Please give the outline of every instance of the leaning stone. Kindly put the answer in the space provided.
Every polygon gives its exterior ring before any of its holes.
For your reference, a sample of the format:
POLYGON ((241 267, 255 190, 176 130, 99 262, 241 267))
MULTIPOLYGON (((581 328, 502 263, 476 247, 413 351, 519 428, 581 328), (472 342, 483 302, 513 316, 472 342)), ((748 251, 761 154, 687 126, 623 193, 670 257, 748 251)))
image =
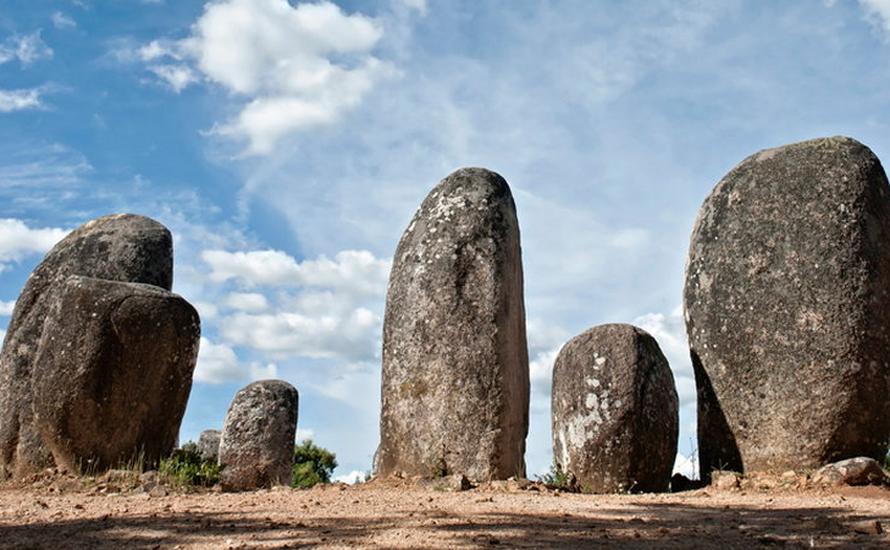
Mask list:
POLYGON ((32 393, 31 382, 33 363, 48 311, 49 291, 66 280, 71 274, 125 282, 139 282, 170 289, 172 282, 172 239, 169 231, 156 221, 138 215, 120 214, 102 217, 87 223, 72 232, 54 247, 29 277, 17 301, 8 326, 0 361, 0 480, 11 475, 22 477, 52 464, 52 457, 33 425, 32 393))
POLYGON ((265 488, 282 484, 289 484, 291 480, 298 409, 298 391, 291 385, 281 380, 267 380, 251 383, 236 394, 226 416, 219 445, 219 461, 221 468, 220 484, 223 490, 232 491, 265 488))
POLYGON ((478 482, 525 474, 524 455, 528 421, 529 379, 519 230, 513 199, 507 182, 499 175, 481 168, 462 168, 440 182, 425 199, 401 239, 394 258, 387 297, 383 342, 381 441, 375 459, 375 472, 386 477, 400 471, 429 478, 459 472, 478 482))
POLYGON ((210 462, 217 463, 219 454, 219 446, 221 434, 220 430, 215 430, 211 429, 202 431, 197 442, 197 450, 201 457, 201 459, 210 462))
POLYGON ((582 491, 596 493, 668 491, 672 469, 676 458, 678 430, 678 399, 670 367, 654 338, 639 328, 621 324, 609 324, 595 327, 570 340, 561 350, 554 364, 551 401, 553 450, 557 466, 567 474, 574 474, 582 491))
POLYGON ((72 276, 52 293, 44 329, 33 365, 34 423, 57 464, 72 471, 104 470, 119 466, 154 465, 174 449, 190 391, 200 335, 200 323, 196 310, 181 297, 155 286, 72 276))
POLYGON ((857 457, 822 466, 813 476, 814 483, 825 485, 879 485, 890 484, 890 478, 878 462, 871 458, 865 457, 857 457))
POLYGON ((882 459, 890 436, 890 282, 890 188, 880 161, 867 147, 850 138, 832 136, 759 152, 744 160, 719 182, 702 206, 691 237, 684 295, 687 329, 698 390, 699 451, 702 476, 715 469, 780 473, 788 469, 805 470, 848 457, 863 456, 882 459))

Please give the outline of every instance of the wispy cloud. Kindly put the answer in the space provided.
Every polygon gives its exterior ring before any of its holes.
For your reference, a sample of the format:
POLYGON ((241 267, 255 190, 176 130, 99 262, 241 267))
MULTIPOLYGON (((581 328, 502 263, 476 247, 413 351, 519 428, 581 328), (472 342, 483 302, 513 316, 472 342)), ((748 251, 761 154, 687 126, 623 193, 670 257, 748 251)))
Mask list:
POLYGON ((42 100, 42 88, 33 88, 31 89, 7 90, 0 89, 0 113, 8 113, 18 111, 39 109, 44 107, 42 100))
POLYGON ((60 29, 69 29, 77 27, 77 24, 75 20, 69 16, 59 11, 55 11, 51 16, 51 20, 55 28, 60 29))
POLYGON ((860 5, 864 11, 867 19, 878 28, 885 33, 890 33, 890 0, 859 0, 860 5))
POLYGON ((41 31, 38 30, 34 32, 26 35, 13 35, 0 44, 0 64, 6 63, 17 59, 21 64, 26 66, 39 60, 53 57, 53 50, 41 39, 41 31))

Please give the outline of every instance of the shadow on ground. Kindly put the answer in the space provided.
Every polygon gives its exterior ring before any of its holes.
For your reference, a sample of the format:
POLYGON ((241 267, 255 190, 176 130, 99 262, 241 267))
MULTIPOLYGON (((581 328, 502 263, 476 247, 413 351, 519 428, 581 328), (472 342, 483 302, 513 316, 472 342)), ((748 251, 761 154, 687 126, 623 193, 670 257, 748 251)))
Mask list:
POLYGON ((434 509, 370 518, 315 517, 307 520, 280 521, 250 517, 238 512, 216 513, 186 512, 53 521, 23 525, 0 525, 0 548, 170 548, 178 545, 220 548, 302 548, 320 546, 404 546, 416 548, 473 547, 577 548, 581 547, 678 548, 701 547, 728 549, 764 547, 841 548, 890 547, 888 534, 857 532, 877 521, 890 526, 890 517, 877 515, 851 515, 849 511, 837 508, 785 508, 715 507, 667 503, 635 505, 632 510, 598 507, 592 499, 590 508, 574 514, 532 514, 478 513, 457 515, 434 509))

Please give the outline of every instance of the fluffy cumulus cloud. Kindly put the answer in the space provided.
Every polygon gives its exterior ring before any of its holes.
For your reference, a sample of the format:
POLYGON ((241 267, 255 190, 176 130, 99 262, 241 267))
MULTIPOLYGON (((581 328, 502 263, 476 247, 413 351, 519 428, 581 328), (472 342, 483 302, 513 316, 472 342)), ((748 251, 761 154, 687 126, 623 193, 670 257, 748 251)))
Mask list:
POLYGON ((236 292, 230 294, 225 298, 224 303, 229 308, 242 311, 251 312, 258 312, 267 309, 269 305, 265 295, 258 293, 236 292))
POLYGON ((9 301, 4 301, 0 300, 0 316, 10 316, 14 309, 15 304, 15 300, 9 301))
POLYGON ((243 365, 239 360, 236 353, 231 347, 224 344, 215 344, 203 336, 200 341, 198 360, 194 375, 195 381, 213 384, 227 382, 241 382, 249 380, 257 380, 277 377, 277 365, 270 363, 265 365, 255 362, 243 365))
POLYGON ((275 286, 307 286, 333 288, 356 294, 378 294, 388 278, 389 262, 375 258, 370 252, 349 250, 338 252, 333 260, 323 256, 317 259, 298 262, 286 253, 275 250, 263 250, 243 252, 230 252, 219 250, 207 250, 202 253, 202 258, 212 270, 209 276, 212 281, 221 282, 233 279, 248 287, 260 285, 275 286))
POLYGON ((15 35, 8 38, 0 44, 0 64, 17 60, 23 65, 28 65, 42 59, 52 58, 54 52, 42 39, 40 30, 26 35, 15 35))
POLYGON ((16 262, 32 254, 45 253, 54 245, 67 234, 66 230, 58 228, 32 228, 21 220, 12 218, 0 219, 0 271, 4 270, 10 262, 16 262))
MULTIPOLYGON (((218 316, 214 321, 224 342, 262 356, 282 360, 299 358, 340 360, 352 364, 363 364, 374 360, 378 355, 382 319, 380 314, 390 264, 365 251, 341 251, 332 259, 323 256, 299 261, 282 251, 272 250, 239 251, 205 250, 200 256, 210 268, 205 277, 210 287, 231 289, 217 302, 223 309, 213 308, 218 316)), ((232 355, 227 353, 229 365, 233 362, 232 355)))
MULTIPOLYGON (((285 136, 297 131, 332 123, 359 104, 378 80, 395 73, 392 65, 370 54, 383 34, 383 25, 376 20, 358 13, 348 15, 332 2, 303 3, 293 6, 285 0, 219 0, 207 4, 203 13, 192 26, 190 36, 178 41, 154 41, 141 48, 138 55, 154 73, 178 92, 203 79, 230 91, 238 103, 238 115, 214 128, 215 133, 247 140, 247 154, 269 154, 285 136)), ((414 0, 416 9, 425 9, 425 3, 414 0)))

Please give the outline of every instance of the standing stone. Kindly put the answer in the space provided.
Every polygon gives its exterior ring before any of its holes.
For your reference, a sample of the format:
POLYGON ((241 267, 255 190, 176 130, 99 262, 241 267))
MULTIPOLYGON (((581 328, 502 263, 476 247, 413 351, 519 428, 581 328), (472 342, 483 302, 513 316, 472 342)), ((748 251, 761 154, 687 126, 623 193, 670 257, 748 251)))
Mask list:
POLYGON ((685 285, 686 322, 698 390, 700 464, 705 477, 711 470, 770 471, 800 470, 855 456, 884 457, 890 437, 890 286, 890 204, 887 179, 879 160, 867 147, 849 138, 832 136, 759 152, 744 160, 719 182, 700 210, 691 238, 685 285))
POLYGON ((20 476, 53 464, 50 454, 33 425, 31 378, 33 362, 48 310, 48 291, 64 282, 71 274, 125 282, 140 282, 170 290, 172 283, 172 239, 169 231, 156 221, 137 215, 119 214, 99 218, 83 225, 67 236, 54 247, 29 277, 18 299, 8 326, 0 359, 0 479, 12 475, 20 476))
POLYGON ((58 466, 71 470, 102 470, 141 460, 148 465, 155 465, 174 449, 191 387, 200 336, 200 322, 196 310, 180 296, 155 286, 73 276, 52 291, 48 301, 49 308, 33 365, 32 380, 34 423, 58 466))
POLYGON ((574 475, 583 491, 597 493, 667 491, 676 455, 678 431, 678 399, 671 370, 655 339, 641 329, 626 324, 606 324, 592 328, 569 341, 561 350, 554 365, 552 383, 552 422, 553 452, 557 466, 565 473, 574 475))
POLYGON ((197 442, 197 448, 202 460, 214 463, 218 463, 219 453, 219 448, 221 433, 219 430, 210 429, 202 431, 197 442))
POLYGON ((251 383, 236 394, 226 416, 219 445, 219 463, 221 467, 221 485, 224 490, 247 490, 289 484, 291 480, 298 410, 298 391, 291 385, 281 380, 267 380, 251 383))
POLYGON ((405 474, 427 476, 463 474, 476 482, 524 475, 525 440, 528 428, 529 381, 519 229, 513 199, 507 182, 497 174, 481 168, 459 169, 440 182, 424 200, 397 246, 389 284, 384 325, 383 350, 381 442, 374 461, 377 475, 405 474))

